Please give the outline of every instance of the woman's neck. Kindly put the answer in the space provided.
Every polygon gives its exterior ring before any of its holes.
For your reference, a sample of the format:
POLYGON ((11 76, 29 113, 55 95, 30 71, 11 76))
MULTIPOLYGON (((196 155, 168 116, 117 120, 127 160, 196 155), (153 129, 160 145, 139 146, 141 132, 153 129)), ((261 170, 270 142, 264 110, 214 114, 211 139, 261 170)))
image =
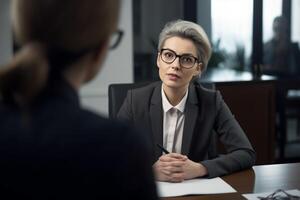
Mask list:
POLYGON ((180 102, 186 93, 188 88, 188 86, 186 87, 179 88, 175 88, 169 87, 163 84, 163 89, 165 94, 171 105, 175 106, 180 103, 180 102))
POLYGON ((63 73, 63 75, 64 77, 75 90, 78 92, 81 87, 86 81, 87 77, 91 70, 92 66, 92 64, 89 55, 86 55, 80 59, 67 68, 63 73))

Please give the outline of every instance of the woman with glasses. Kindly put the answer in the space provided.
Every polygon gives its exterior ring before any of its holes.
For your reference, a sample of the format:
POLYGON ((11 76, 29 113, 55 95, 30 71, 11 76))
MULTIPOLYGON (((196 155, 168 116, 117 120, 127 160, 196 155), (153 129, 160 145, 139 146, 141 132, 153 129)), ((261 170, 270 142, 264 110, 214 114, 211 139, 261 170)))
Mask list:
MULTIPOLYGON (((116 31, 121 0, 114 0, 12 0, 12 20, 16 39, 21 48, 8 64, 0 67, 0 195, 0 199, 131 199, 157 199, 155 184, 150 160, 151 154, 149 141, 126 125, 110 121, 88 110, 81 108, 79 100, 79 91, 81 86, 94 78, 101 67, 110 46, 110 40, 116 31)), ((112 42, 110 47, 117 47, 112 42)))
POLYGON ((157 61, 157 65, 161 81, 153 83, 141 88, 130 90, 118 114, 119 119, 128 120, 138 126, 142 127, 144 131, 149 133, 153 139, 153 145, 155 153, 155 158, 153 166, 156 175, 156 179, 160 181, 181 182, 181 181, 198 177, 213 177, 220 176, 250 167, 255 163, 255 153, 251 145, 244 132, 236 120, 223 100, 220 92, 206 89, 195 83, 193 80, 198 78, 205 70, 211 54, 211 47, 206 34, 202 28, 197 24, 186 21, 178 20, 167 23, 161 32, 159 38, 157 61), (226 155, 218 155, 216 149, 216 137, 224 144, 227 151, 226 155))

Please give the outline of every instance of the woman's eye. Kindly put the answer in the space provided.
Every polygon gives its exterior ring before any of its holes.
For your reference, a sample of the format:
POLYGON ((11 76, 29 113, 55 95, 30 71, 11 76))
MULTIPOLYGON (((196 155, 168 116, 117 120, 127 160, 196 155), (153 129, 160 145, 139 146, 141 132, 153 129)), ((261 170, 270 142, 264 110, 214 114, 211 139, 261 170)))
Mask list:
POLYGON ((194 60, 190 57, 182 57, 182 60, 187 63, 192 63, 193 61, 194 60))
POLYGON ((172 58, 174 55, 171 53, 165 53, 165 56, 169 58, 172 58))

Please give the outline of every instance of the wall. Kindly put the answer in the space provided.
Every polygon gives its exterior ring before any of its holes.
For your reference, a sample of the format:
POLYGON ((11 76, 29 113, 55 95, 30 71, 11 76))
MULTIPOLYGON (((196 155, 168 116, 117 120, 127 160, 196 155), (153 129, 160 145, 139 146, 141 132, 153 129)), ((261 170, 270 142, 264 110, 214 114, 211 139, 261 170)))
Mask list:
POLYGON ((9 13, 10 9, 10 0, 1 0, 0 3, 0 65, 4 64, 5 63, 11 58, 12 52, 12 40, 11 29, 9 13))
POLYGON ((108 85, 112 83, 128 83, 133 82, 133 65, 132 28, 132 0, 122 1, 122 6, 119 24, 119 28, 123 30, 124 34, 121 42, 117 49, 108 52, 108 56, 100 73, 92 82, 82 88, 80 92, 81 100, 83 106, 90 109, 94 110, 99 113, 108 116, 108 85))
POLYGON ((138 0, 140 4, 140 8, 135 8, 140 10, 134 12, 139 12, 140 17, 139 22, 140 29, 138 34, 136 34, 134 39, 135 41, 135 51, 142 53, 152 53, 156 51, 157 47, 156 45, 158 42, 159 33, 167 22, 178 19, 183 18, 183 0, 165 0, 161 1, 161 0, 138 0))

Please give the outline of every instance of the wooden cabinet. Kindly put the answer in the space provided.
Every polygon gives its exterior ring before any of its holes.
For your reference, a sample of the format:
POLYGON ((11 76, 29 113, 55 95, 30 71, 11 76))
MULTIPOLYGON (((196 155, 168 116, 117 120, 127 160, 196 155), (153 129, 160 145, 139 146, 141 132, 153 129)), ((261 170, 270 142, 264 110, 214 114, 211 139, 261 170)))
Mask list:
POLYGON ((216 89, 219 89, 225 101, 247 135, 257 154, 257 159, 256 164, 264 164, 273 163, 275 152, 275 103, 275 89, 274 82, 270 81, 248 81, 244 82, 220 83, 216 83, 216 89))
POLYGON ((215 82, 215 88, 220 91, 225 101, 245 132, 257 154, 257 159, 256 164, 264 164, 273 163, 275 159, 275 81, 272 77, 264 76, 259 79, 253 79, 251 74, 246 72, 240 73, 227 71, 225 72, 221 70, 216 73, 211 73, 203 77, 204 82, 215 82))

